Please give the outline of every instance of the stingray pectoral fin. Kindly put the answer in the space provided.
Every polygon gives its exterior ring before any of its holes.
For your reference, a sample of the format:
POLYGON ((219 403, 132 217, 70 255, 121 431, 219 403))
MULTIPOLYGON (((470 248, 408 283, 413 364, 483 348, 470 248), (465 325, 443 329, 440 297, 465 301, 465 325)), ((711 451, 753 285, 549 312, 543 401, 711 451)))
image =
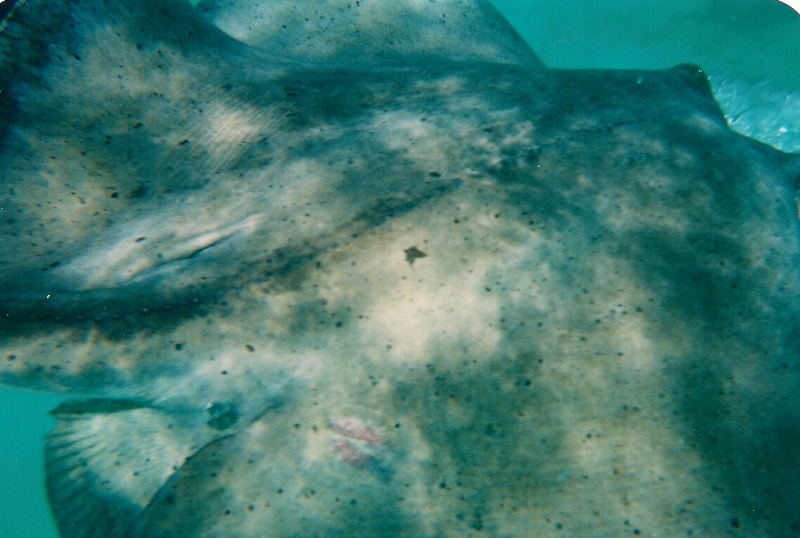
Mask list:
POLYGON ((49 499, 62 536, 66 538, 89 537, 113 538, 126 535, 133 521, 156 493, 187 457, 208 441, 212 432, 208 429, 186 427, 175 417, 128 400, 90 400, 63 404, 51 413, 59 420, 56 427, 46 438, 46 480, 49 499))
POLYGON ((261 536, 296 536, 299 528, 304 536, 349 537, 400 536, 421 536, 425 534, 419 526, 418 503, 409 498, 408 485, 415 480, 401 448, 390 441, 354 434, 345 428, 326 427, 318 420, 319 427, 303 427, 296 423, 297 416, 268 413, 249 428, 234 435, 215 440, 193 455, 166 483, 136 520, 131 537, 261 536))
POLYGON ((200 0, 198 9, 221 30, 244 43, 303 61, 350 62, 357 57, 359 64, 397 62, 407 64, 410 57, 423 56, 442 61, 485 61, 543 67, 542 63, 526 43, 487 0, 449 0, 445 2, 421 2, 414 0, 394 0, 390 2, 367 2, 355 3, 344 0, 316 0, 312 2, 265 2, 261 0, 200 0))
MULTIPOLYGON (((195 190, 208 181, 201 169, 213 168, 218 159, 213 150, 228 147, 218 139, 201 143, 202 133, 217 132, 204 117, 198 127, 199 101, 215 103, 210 108, 225 117, 242 104, 242 99, 222 94, 221 85, 232 82, 219 66, 231 66, 246 48, 203 19, 187 2, 164 2, 157 0, 104 2, 96 0, 65 2, 22 0, 0 24, 0 166, 5 212, 16 216, 4 223, 0 244, 0 296, 13 289, 79 288, 71 282, 61 283, 51 270, 67 264, 77 254, 103 242, 113 220, 130 222, 134 215, 148 215, 162 194, 195 190), (37 203, 47 208, 37 212, 37 203)), ((112 269, 146 270, 148 260, 128 268, 123 257, 112 269)), ((135 255, 145 245, 132 244, 135 255)), ((155 233, 152 225, 143 236, 155 233)))

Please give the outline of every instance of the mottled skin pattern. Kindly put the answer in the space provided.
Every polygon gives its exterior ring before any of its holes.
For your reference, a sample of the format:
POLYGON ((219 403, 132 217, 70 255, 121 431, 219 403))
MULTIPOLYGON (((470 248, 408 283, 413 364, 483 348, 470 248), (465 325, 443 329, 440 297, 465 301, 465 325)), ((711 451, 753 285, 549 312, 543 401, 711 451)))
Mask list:
MULTIPOLYGON (((60 3, 28 0, 13 10, 0 32, 2 229, 0 379, 6 385, 67 393, 46 450, 49 496, 62 534, 67 537, 454 536, 793 536, 800 533, 798 267, 800 247, 794 191, 799 159, 730 132, 698 68, 687 66, 657 72, 545 70, 510 32, 490 41, 480 33, 459 58, 437 12, 429 23, 446 37, 435 54, 386 44, 385 54, 361 55, 349 36, 326 58, 303 59, 301 52, 279 49, 269 37, 238 43, 207 21, 237 19, 207 5, 208 20, 180 2, 86 0, 60 3)), ((480 2, 397 3, 423 12, 397 35, 432 34, 424 9, 443 9, 455 25, 461 9, 490 9, 480 2)), ((324 3, 355 11, 365 1, 324 3)))

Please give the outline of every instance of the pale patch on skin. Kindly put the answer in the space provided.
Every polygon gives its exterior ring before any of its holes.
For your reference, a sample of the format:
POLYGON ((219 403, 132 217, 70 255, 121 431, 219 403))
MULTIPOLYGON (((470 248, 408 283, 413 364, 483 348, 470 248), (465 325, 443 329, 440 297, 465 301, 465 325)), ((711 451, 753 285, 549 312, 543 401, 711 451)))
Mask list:
MULTIPOLYGON (((414 265, 416 273, 409 274, 408 264, 403 256, 403 249, 397 244, 396 251, 393 255, 394 263, 387 268, 398 268, 397 273, 384 271, 381 276, 377 264, 371 274, 379 273, 379 280, 396 281, 384 296, 374 299, 368 310, 371 328, 375 337, 389 342, 392 347, 392 356, 413 363, 421 363, 426 361, 432 346, 458 342, 471 346, 473 352, 491 353, 500 337, 499 331, 491 326, 498 315, 498 303, 486 298, 481 284, 483 272, 479 263, 475 265, 471 274, 466 274, 461 282, 448 281, 440 278, 444 268, 425 268, 425 262, 429 260, 432 267, 436 254, 431 254, 414 265), (405 272, 409 276, 396 279, 405 272)), ((366 340, 372 339, 365 335, 366 340)))
POLYGON ((202 133, 201 137, 189 142, 200 144, 207 153, 212 156, 212 160, 215 164, 229 162, 246 148, 245 143, 257 136, 263 136, 271 134, 281 128, 281 122, 275 118, 286 112, 282 107, 271 107, 265 110, 254 106, 244 107, 240 104, 220 102, 215 100, 207 104, 205 113, 196 120, 197 127, 190 131, 202 133))
MULTIPOLYGON (((264 219, 263 215, 254 215, 244 219, 199 233, 196 221, 180 219, 166 225, 162 222, 154 223, 152 218, 139 223, 135 233, 126 235, 120 239, 100 246, 74 259, 68 264, 56 269, 53 273, 71 282, 80 282, 79 289, 109 288, 152 276, 147 273, 169 263, 189 258, 227 239, 240 234, 248 235, 253 233, 264 219), (156 245, 153 251, 148 247, 152 244, 156 245), (160 230, 153 235, 153 229, 160 230)), ((208 217, 207 222, 215 220, 208 217)))

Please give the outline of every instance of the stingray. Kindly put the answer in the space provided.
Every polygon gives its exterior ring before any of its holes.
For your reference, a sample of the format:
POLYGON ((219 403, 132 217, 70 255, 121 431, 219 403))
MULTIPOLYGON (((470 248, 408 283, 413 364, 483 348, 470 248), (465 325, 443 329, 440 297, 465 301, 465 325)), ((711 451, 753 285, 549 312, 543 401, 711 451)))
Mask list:
POLYGON ((0 234, 0 384, 65 395, 46 443, 47 492, 61 535, 66 537, 513 536, 788 536, 800 533, 800 330, 800 227, 795 196, 800 159, 730 130, 699 67, 686 65, 660 71, 549 70, 487 3, 475 0, 274 2, 261 0, 183 2, 146 0, 7 1, 0 34, 0 234))

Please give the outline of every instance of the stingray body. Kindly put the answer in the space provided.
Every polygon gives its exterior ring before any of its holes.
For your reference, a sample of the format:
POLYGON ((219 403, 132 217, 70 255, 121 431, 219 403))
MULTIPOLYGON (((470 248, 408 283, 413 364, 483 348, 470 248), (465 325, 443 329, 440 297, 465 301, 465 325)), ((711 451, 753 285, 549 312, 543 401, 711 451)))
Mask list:
POLYGON ((800 465, 799 231, 794 192, 800 161, 729 130, 700 69, 687 65, 664 71, 562 71, 546 69, 488 5, 473 1, 421 2, 203 3, 196 9, 179 1, 26 1, 11 9, 0 34, 2 237, 0 244, 0 380, 4 385, 63 393, 71 399, 53 411, 59 423, 47 440, 47 485, 54 514, 63 537, 332 536, 538 536, 703 535, 790 536, 799 529, 800 465))

